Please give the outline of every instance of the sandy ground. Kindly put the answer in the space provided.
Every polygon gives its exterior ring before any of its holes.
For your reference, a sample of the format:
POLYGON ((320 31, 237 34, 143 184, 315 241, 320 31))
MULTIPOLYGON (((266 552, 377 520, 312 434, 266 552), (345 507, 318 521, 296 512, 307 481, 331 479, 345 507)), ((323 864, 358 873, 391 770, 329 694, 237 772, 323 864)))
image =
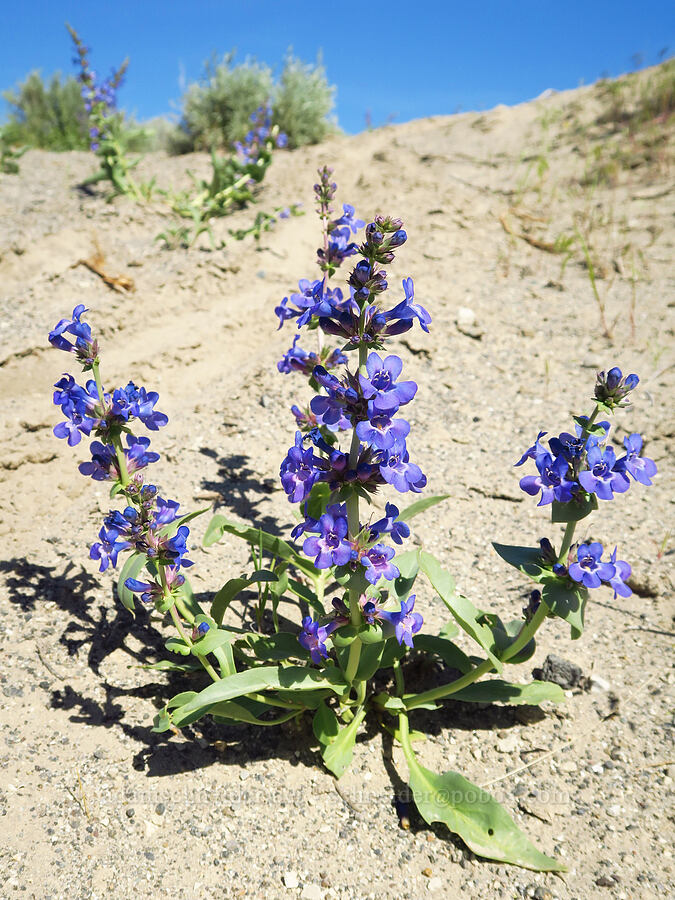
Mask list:
MULTIPOLYGON (((622 169, 613 183, 594 188, 581 183, 595 157, 616 138, 610 127, 593 124, 601 105, 597 89, 587 88, 513 108, 418 121, 277 155, 259 199, 262 210, 300 200, 309 214, 283 222, 259 243, 229 241, 225 251, 164 249, 152 239, 166 226, 161 202, 139 206, 74 189, 96 166, 89 154, 30 152, 21 159, 21 175, 0 177, 0 538, 0 735, 0 796, 2 896, 90 898, 107 896, 364 898, 447 897, 664 898, 675 889, 673 861, 672 576, 673 300, 673 167, 664 154, 622 169), (401 829, 391 799, 407 773, 401 752, 373 728, 360 735, 353 766, 338 785, 323 769, 308 724, 278 729, 225 728, 204 721, 176 736, 151 734, 153 710, 185 684, 136 667, 161 653, 165 627, 141 614, 135 621, 114 599, 111 574, 100 575, 86 553, 110 504, 105 490, 76 472, 85 445, 72 451, 50 433, 59 416, 51 404, 51 387, 71 361, 48 346, 46 332, 83 301, 103 345, 103 378, 110 385, 132 380, 158 391, 171 424, 153 439, 162 459, 152 474, 187 510, 211 502, 222 512, 288 533, 293 513, 278 483, 278 467, 295 431, 288 406, 308 396, 301 380, 278 375, 275 363, 291 342, 292 328, 277 332, 273 308, 312 268, 319 227, 311 209, 315 171, 323 162, 334 166, 341 201, 354 203, 363 219, 382 211, 404 218, 410 241, 399 253, 390 283, 412 274, 418 298, 434 317, 430 336, 413 330, 396 345, 420 391, 410 410, 413 455, 429 477, 428 491, 452 496, 415 523, 415 539, 440 558, 479 607, 517 616, 529 587, 494 555, 489 540, 527 545, 552 532, 545 513, 520 491, 514 462, 542 428, 552 433, 569 426, 569 413, 587 411, 596 369, 617 365, 642 377, 632 408, 617 415, 617 438, 638 430, 661 471, 652 490, 637 485, 590 520, 581 534, 614 546, 633 564, 636 593, 625 601, 604 588, 593 595, 582 640, 572 644, 564 622, 546 623, 533 661, 507 674, 526 681, 550 651, 573 661, 597 680, 593 691, 570 690, 566 705, 537 714, 510 707, 470 708, 457 703, 413 721, 430 735, 418 753, 431 769, 453 768, 490 789, 543 850, 564 859, 570 870, 560 878, 478 861, 442 828, 401 829), (574 220, 589 226, 598 282, 612 336, 604 337, 583 256, 577 251, 560 272, 564 257, 540 247, 573 230, 574 220), (97 240, 108 272, 134 278, 135 294, 116 294, 77 261, 90 255, 97 240)), ((232 538, 206 552, 199 547, 206 520, 193 523, 194 589, 204 596, 247 567, 246 549, 232 538)), ((208 157, 170 158, 154 154, 143 161, 140 172, 165 186, 186 184, 185 167, 207 175, 208 157)), ((419 607, 432 626, 442 622, 443 607, 429 589, 420 591, 419 607)), ((220 236, 252 219, 243 210, 215 227, 220 236)))

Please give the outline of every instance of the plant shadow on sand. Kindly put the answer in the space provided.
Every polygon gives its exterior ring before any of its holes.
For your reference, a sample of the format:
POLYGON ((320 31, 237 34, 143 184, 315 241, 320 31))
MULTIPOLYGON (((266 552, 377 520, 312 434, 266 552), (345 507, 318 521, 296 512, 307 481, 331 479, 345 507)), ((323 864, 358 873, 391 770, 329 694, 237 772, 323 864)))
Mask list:
MULTIPOLYGON (((105 699, 95 699, 73 687, 43 659, 52 674, 67 683, 52 689, 51 707, 69 712, 71 722, 118 730, 139 745, 132 759, 133 767, 153 778, 205 768, 217 763, 244 767, 250 762, 267 759, 281 759, 310 768, 322 767, 318 749, 314 750, 310 715, 280 727, 262 729, 244 724, 227 726, 205 719, 181 730, 182 741, 178 744, 172 734, 155 734, 149 724, 153 709, 184 689, 200 689, 208 683, 205 676, 168 673, 146 684, 127 689, 109 683, 101 673, 102 662, 118 649, 129 655, 129 665, 146 666, 165 656, 163 633, 142 613, 135 618, 115 601, 114 607, 94 602, 98 579, 70 562, 60 574, 56 567, 40 566, 22 558, 0 562, 0 574, 4 575, 10 601, 27 614, 49 599, 67 616, 68 622, 58 641, 72 657, 87 647, 87 665, 100 680, 91 694, 103 692, 105 699), (131 724, 126 718, 125 697, 147 700, 148 725, 131 724), (297 756, 297 747, 305 748, 297 756)), ((444 730, 496 730, 541 720, 546 714, 530 706, 524 719, 522 707, 486 705, 476 711, 475 704, 445 702, 440 710, 432 713, 420 710, 415 713, 415 728, 436 736, 444 730)), ((401 814, 410 818, 413 829, 429 827, 409 813, 409 792, 391 763, 392 738, 384 731, 383 755, 392 786, 392 800, 401 814)), ((409 687, 426 687, 451 679, 452 673, 445 666, 427 663, 414 656, 404 670, 409 687)), ((371 716, 357 742, 368 743, 382 730, 371 716)))
POLYGON ((278 490, 278 482, 270 478, 266 478, 250 467, 250 457, 242 454, 232 454, 228 456, 220 456, 212 448, 202 447, 199 452, 215 462, 218 467, 215 479, 202 479, 202 489, 218 497, 217 506, 224 507, 234 513, 251 527, 260 528, 276 536, 284 536, 275 517, 261 513, 259 506, 268 500, 269 496, 278 490))

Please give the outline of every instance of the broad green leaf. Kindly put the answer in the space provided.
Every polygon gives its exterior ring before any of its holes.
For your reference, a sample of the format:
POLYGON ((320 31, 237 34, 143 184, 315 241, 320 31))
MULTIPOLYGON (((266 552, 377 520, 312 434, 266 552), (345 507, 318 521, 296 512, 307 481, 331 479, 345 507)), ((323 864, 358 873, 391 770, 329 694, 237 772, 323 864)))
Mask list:
POLYGON ((304 708, 309 709, 317 709, 321 702, 335 696, 335 689, 320 689, 312 691, 304 691, 298 695, 289 690, 280 690, 275 693, 280 699, 298 703, 301 703, 304 708))
POLYGON ((301 692, 322 688, 330 688, 339 693, 344 692, 347 686, 337 669, 317 670, 299 666, 292 666, 282 669, 270 666, 250 669, 246 671, 236 673, 208 686, 174 715, 173 720, 176 725, 185 724, 187 718, 195 713, 198 717, 207 712, 217 703, 243 696, 250 693, 271 689, 275 690, 282 689, 301 692))
POLYGON ((393 665, 395 661, 399 661, 404 655, 406 651, 405 645, 400 645, 394 636, 385 641, 385 648, 380 663, 380 668, 383 669, 389 668, 393 665))
POLYGON ((289 578, 288 583, 288 589, 299 597, 307 602, 310 607, 320 616, 325 615, 325 609, 319 601, 315 592, 309 587, 293 578, 289 578))
POLYGON ((159 733, 167 732, 171 726, 171 719, 166 709, 163 709, 154 716, 152 732, 159 733))
POLYGON ((420 552, 420 566, 427 576, 430 582, 462 629, 474 639, 484 650, 497 672, 501 672, 502 665, 496 653, 497 649, 494 637, 490 629, 478 621, 482 613, 466 598, 454 591, 455 586, 453 577, 443 569, 435 558, 430 553, 420 552))
POLYGON ((411 504, 399 513, 397 520, 402 521, 408 521, 415 516, 429 508, 449 498, 451 494, 444 494, 426 497, 411 504))
POLYGON ((362 644, 357 672, 355 677, 357 681, 368 681, 373 677, 379 668, 381 659, 385 648, 384 642, 380 641, 379 643, 367 644, 362 644))
POLYGON ((569 585, 554 576, 542 585, 542 599, 554 615, 568 622, 571 630, 571 639, 576 640, 583 634, 585 607, 588 597, 588 590, 580 585, 569 585))
POLYGON ((124 607, 134 614, 135 602, 135 595, 125 587, 125 582, 128 578, 132 578, 136 579, 146 564, 146 556, 138 552, 132 552, 127 558, 121 570, 117 584, 117 594, 124 607))
POLYGON ((251 648, 258 659, 265 661, 279 661, 291 658, 300 659, 309 659, 309 653, 300 645, 297 635, 286 632, 281 632, 267 636, 251 633, 247 634, 239 643, 251 648))
POLYGON ((273 556, 292 562, 298 568, 315 578, 317 577, 317 571, 314 566, 285 541, 264 531, 235 522, 221 515, 215 515, 211 520, 206 530, 203 541, 204 547, 209 547, 216 543, 227 533, 240 537, 255 547, 260 547, 273 556))
POLYGON ((496 702, 512 705, 530 705, 535 706, 546 701, 557 703, 563 703, 565 698, 564 692, 559 685, 547 682, 535 681, 524 685, 505 682, 497 679, 475 683, 451 695, 448 699, 469 702, 491 703, 496 702))
POLYGON ((542 566, 541 548, 529 548, 517 546, 504 545, 493 542, 492 545, 495 550, 502 559, 525 574, 533 580, 538 581, 548 573, 542 566))
MULTIPOLYGON (((258 717, 264 713, 269 713, 272 707, 244 697, 234 701, 226 701, 213 706, 209 713, 215 721, 225 723, 236 721, 262 726, 270 727, 278 724, 278 718, 271 720, 262 719, 258 717)), ((301 710, 289 710, 286 716, 283 716, 283 710, 277 709, 277 713, 282 715, 282 719, 286 720, 300 714, 301 710)))
POLYGON ((451 639, 455 637, 459 634, 460 629, 459 628, 454 620, 449 620, 440 628, 439 632, 439 636, 446 638, 451 639))
POLYGON ((314 734, 318 741, 324 746, 333 742, 338 736, 340 728, 336 713, 322 701, 318 706, 314 715, 312 725, 314 734))
POLYGON ((193 699, 198 694, 194 691, 187 691, 176 695, 167 702, 166 707, 168 709, 178 708, 193 699))
POLYGON ((451 640, 438 636, 428 635, 419 633, 414 636, 414 645, 415 649, 431 653, 439 657, 451 668, 459 670, 463 674, 469 671, 473 668, 472 664, 468 656, 455 644, 451 640))
POLYGON ((185 656, 190 655, 190 646, 184 642, 182 638, 178 637, 170 637, 165 642, 165 647, 168 651, 185 656))
POLYGON ((351 762, 358 728, 365 715, 365 709, 361 708, 348 725, 340 730, 339 734, 327 745, 323 746, 322 755, 326 767, 339 779, 344 773, 351 762))
POLYGON ((573 500, 567 503, 562 503, 554 501, 551 506, 551 519, 552 523, 567 523, 580 521, 598 509, 598 503, 596 495, 585 493, 580 501, 573 500))
POLYGON ((473 852, 482 857, 519 866, 537 871, 564 871, 565 867, 554 859, 540 852, 520 829, 502 806, 488 793, 470 782, 458 773, 450 771, 438 776, 407 755, 409 764, 410 784, 418 811, 428 824, 437 822, 444 823, 452 832, 456 833, 473 852))
POLYGON ((258 570, 250 576, 242 576, 228 580, 215 595, 212 602, 210 613, 212 618, 220 625, 227 609, 232 600, 243 590, 258 582, 277 582, 277 576, 273 573, 266 570, 258 570))
POLYGON ((233 632, 222 628, 211 627, 204 636, 194 643, 192 650, 193 654, 197 656, 205 656, 230 643, 236 636, 233 632))
POLYGON ((407 599, 413 588, 420 566, 420 551, 416 550, 410 550, 394 557, 395 563, 400 572, 400 576, 388 585, 391 596, 400 601, 407 599))
POLYGON ((331 490, 328 484, 324 482, 318 482, 313 485, 306 503, 306 515, 317 520, 324 512, 330 500, 331 490))
MULTIPOLYGON (((490 626, 494 635, 502 659, 504 652, 518 637, 525 623, 523 619, 512 620, 504 624, 498 614, 484 613, 482 617, 490 626)), ((508 659, 508 664, 516 664, 524 662, 532 657, 536 648, 536 643, 534 637, 517 653, 508 659)))

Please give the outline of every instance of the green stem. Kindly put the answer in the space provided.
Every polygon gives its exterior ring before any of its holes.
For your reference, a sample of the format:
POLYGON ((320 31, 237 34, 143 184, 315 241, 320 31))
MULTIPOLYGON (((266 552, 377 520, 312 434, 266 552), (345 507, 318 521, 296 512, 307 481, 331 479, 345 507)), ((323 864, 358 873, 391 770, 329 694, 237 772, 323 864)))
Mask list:
POLYGON ((124 489, 129 484, 130 480, 124 452, 120 435, 112 436, 112 444, 115 450, 120 476, 120 483, 124 489))
POLYGON ((415 695, 404 700, 405 707, 409 710, 433 701, 443 699, 473 683, 485 674, 489 672, 494 668, 493 663, 489 660, 485 660, 473 670, 447 685, 442 685, 419 694, 415 695))
POLYGON ((399 723, 399 739, 410 770, 419 767, 413 751, 409 735, 409 725, 407 712, 401 712, 398 717, 399 723))
POLYGON ((519 653, 521 649, 527 645, 534 636, 540 626, 548 615, 549 609, 545 602, 542 600, 539 605, 531 620, 524 624, 516 639, 501 653, 500 658, 502 662, 507 662, 519 653))
POLYGON ((576 521, 571 521, 567 523, 563 537, 560 553, 556 562, 564 564, 572 544, 577 523, 576 521))
POLYGON ((255 701, 268 705, 291 710, 301 711, 306 707, 291 701, 286 701, 281 699, 269 697, 263 694, 255 692, 247 694, 246 696, 255 701))
MULTIPOLYGON (((181 637, 187 646, 192 650, 194 645, 192 641, 185 631, 179 617, 174 604, 170 608, 170 613, 175 626, 181 637)), ((198 660, 214 682, 220 682, 220 678, 206 658, 198 654, 197 655, 198 660)), ((163 567, 159 567, 162 577, 162 581, 165 581, 163 567)))
POLYGON ((92 365, 92 370, 94 377, 100 404, 104 410, 105 407, 104 391, 100 374, 100 369, 99 362, 95 361, 92 365))
MULTIPOLYGON (((440 686, 410 697, 404 700, 405 708, 409 710, 433 701, 444 699, 470 685, 486 674, 493 670, 494 666, 491 660, 485 660, 469 672, 449 684, 440 686)), ((501 655, 501 662, 507 662, 529 643, 548 614, 549 610, 545 602, 541 601, 539 607, 530 621, 524 625, 515 641, 504 650, 501 655)))

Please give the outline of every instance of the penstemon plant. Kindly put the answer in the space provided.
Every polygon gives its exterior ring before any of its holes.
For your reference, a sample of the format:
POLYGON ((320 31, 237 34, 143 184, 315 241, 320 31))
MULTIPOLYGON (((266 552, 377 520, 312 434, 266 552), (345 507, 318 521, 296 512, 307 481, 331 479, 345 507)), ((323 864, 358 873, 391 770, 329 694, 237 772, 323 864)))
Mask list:
MULTIPOLYGON (((190 220, 192 224, 180 226, 157 235, 169 246, 173 246, 177 234, 182 242, 191 247, 202 233, 207 232, 213 247, 215 243, 211 223, 213 219, 228 215, 235 209, 255 201, 255 189, 263 180, 271 162, 274 149, 287 146, 287 138, 271 121, 272 113, 270 107, 260 107, 250 115, 251 128, 243 140, 234 144, 232 153, 226 156, 219 156, 215 150, 211 150, 212 175, 211 180, 197 179, 189 172, 197 192, 185 191, 170 197, 172 210, 182 218, 190 220)), ((262 230, 267 230, 276 219, 276 215, 260 213, 251 229, 230 232, 234 238, 241 239, 251 232, 258 239, 262 230)), ((299 214, 296 205, 290 208, 290 214, 299 214)))
POLYGON ((127 153, 126 140, 120 117, 116 112, 116 96, 128 66, 126 59, 109 78, 101 80, 91 67, 88 58, 89 50, 74 29, 68 23, 66 27, 75 45, 76 55, 74 61, 79 67, 78 79, 82 86, 81 91, 88 117, 90 148, 99 158, 100 170, 84 181, 86 185, 108 180, 113 188, 113 195, 126 195, 136 200, 142 199, 152 192, 152 186, 138 186, 130 174, 140 160, 129 161, 127 153))
POLYGON ((216 514, 205 531, 204 544, 211 547, 227 533, 244 539, 252 548, 254 571, 225 581, 206 612, 194 598, 186 577, 188 521, 200 512, 179 516, 177 501, 162 499, 157 487, 145 481, 146 468, 158 459, 147 437, 134 436, 135 421, 156 432, 168 418, 155 409, 159 396, 133 384, 107 392, 100 377, 98 347, 80 305, 49 334, 51 344, 72 354, 93 377, 83 388, 68 374, 57 381, 54 399, 66 418, 53 431, 72 446, 92 436, 91 459, 79 465, 83 475, 111 483, 111 495, 122 497, 126 507, 110 511, 89 554, 103 571, 116 565, 120 551, 129 552, 118 581, 119 600, 133 613, 137 604, 170 616, 177 633, 165 643, 173 658, 155 663, 155 669, 201 674, 210 684, 175 695, 155 718, 155 732, 183 727, 208 714, 216 723, 247 723, 269 727, 308 715, 326 768, 339 778, 350 764, 359 727, 369 714, 400 743, 408 766, 410 788, 420 815, 429 823, 442 822, 480 856, 537 870, 560 871, 565 866, 537 849, 494 798, 455 771, 436 774, 420 764, 413 749, 409 719, 416 709, 434 710, 447 698, 468 703, 536 704, 565 699, 560 686, 544 682, 513 683, 499 677, 505 665, 524 662, 534 654, 536 632, 547 618, 562 618, 579 638, 589 591, 603 584, 628 597, 630 566, 613 552, 605 562, 599 542, 574 543, 576 525, 635 480, 650 485, 657 466, 640 455, 642 440, 636 433, 624 439, 625 455, 618 459, 608 441, 609 424, 596 418, 623 406, 639 379, 614 368, 597 376, 592 414, 576 418, 576 433, 563 433, 542 445, 543 431, 516 465, 532 460, 539 474, 522 478, 521 488, 552 508, 552 522, 566 525, 559 551, 545 537, 534 549, 494 544, 500 556, 538 584, 520 618, 505 623, 495 614, 482 611, 455 590, 453 578, 424 550, 394 551, 410 535, 409 520, 447 495, 420 498, 403 510, 387 501, 383 516, 365 515, 365 508, 381 490, 418 494, 427 478, 409 456, 407 440, 412 427, 398 412, 416 397, 417 384, 401 378, 403 365, 399 356, 382 354, 390 339, 418 325, 427 332, 432 319, 415 300, 412 278, 403 279, 403 298, 391 306, 384 301, 388 285, 385 269, 408 238, 399 219, 379 215, 367 226, 360 246, 352 238, 364 226, 348 204, 336 219, 331 206, 336 187, 325 167, 315 188, 324 241, 318 252, 320 278, 300 280, 299 290, 276 307, 281 326, 288 321, 317 335, 317 351, 302 350, 297 338, 277 366, 282 373, 304 373, 315 393, 306 408, 292 407, 298 430, 280 469, 282 488, 302 512, 291 536, 298 545, 216 514), (421 692, 406 691, 406 665, 412 649, 446 663, 452 679, 421 692), (452 617, 436 634, 426 632, 413 589, 422 572, 452 617), (256 627, 224 625, 227 609, 240 594, 250 589, 258 592, 256 627), (346 259, 359 255, 345 290, 328 284, 346 259), (298 608, 300 623, 294 625, 278 615, 281 600, 298 608), (461 632, 475 645, 468 653, 453 640, 461 632), (325 348, 322 337, 340 338, 341 347, 325 348))

